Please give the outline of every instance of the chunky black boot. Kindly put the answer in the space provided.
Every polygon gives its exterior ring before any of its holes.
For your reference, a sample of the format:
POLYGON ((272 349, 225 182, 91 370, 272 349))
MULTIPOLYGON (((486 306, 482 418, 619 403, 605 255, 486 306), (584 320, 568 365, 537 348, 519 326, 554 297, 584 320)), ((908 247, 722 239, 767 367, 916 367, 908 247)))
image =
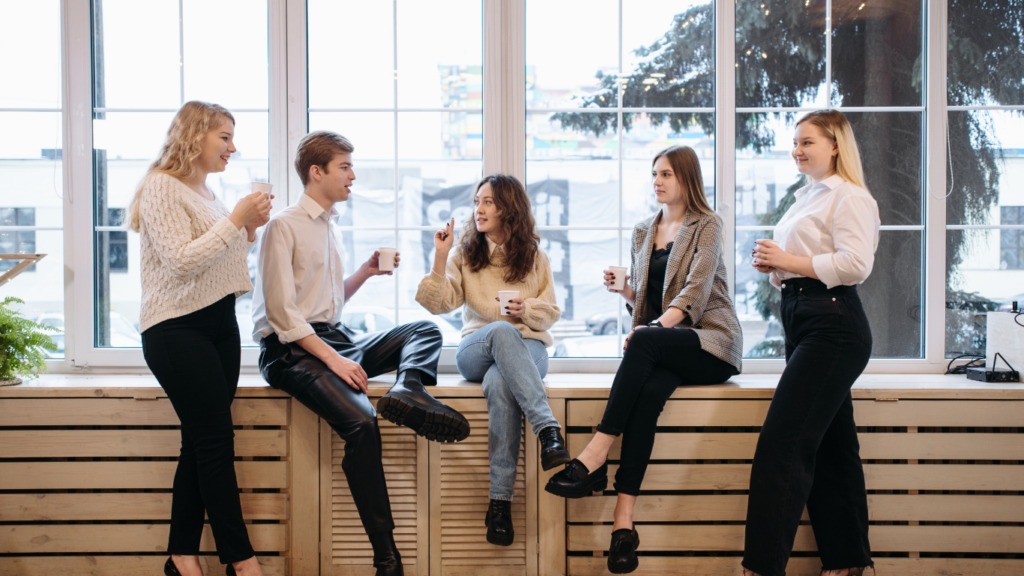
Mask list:
POLYGON ((511 502, 507 501, 491 499, 490 503, 485 519, 485 524, 488 528, 486 539, 489 543, 502 546, 509 546, 513 543, 514 537, 514 528, 511 513, 511 502))
POLYGON ((380 415, 396 425, 403 425, 429 440, 441 442, 458 442, 468 437, 470 433, 470 424, 462 414, 438 401, 425 391, 418 370, 408 370, 400 375, 398 381, 378 403, 377 408, 380 415))
POLYGON ((593 472, 589 471, 584 464, 577 459, 572 459, 564 470, 551 477, 544 489, 548 492, 566 498, 576 499, 585 497, 596 491, 602 491, 606 489, 608 483, 606 463, 593 472))
POLYGON ((620 574, 630 573, 636 570, 639 564, 636 552, 639 546, 639 537, 634 525, 633 529, 620 529, 612 532, 610 549, 607 564, 608 569, 611 573, 620 574))
POLYGON ((374 554, 373 561, 373 565, 376 569, 376 576, 404 576, 404 571, 400 555, 395 543, 392 530, 368 535, 374 554))
POLYGON ((541 444, 541 461, 543 470, 547 471, 558 466, 566 464, 570 462, 571 458, 559 428, 555 426, 551 426, 542 429, 538 434, 538 438, 541 444))

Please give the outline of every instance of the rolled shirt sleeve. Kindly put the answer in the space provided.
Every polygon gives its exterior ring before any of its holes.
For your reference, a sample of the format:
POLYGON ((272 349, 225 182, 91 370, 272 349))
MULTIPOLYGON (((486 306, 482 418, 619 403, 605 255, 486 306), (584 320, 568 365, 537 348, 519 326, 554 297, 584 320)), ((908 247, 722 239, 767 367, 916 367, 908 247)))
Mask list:
POLYGON ((877 205, 873 198, 860 196, 849 196, 841 200, 834 213, 831 230, 835 251, 830 253, 819 254, 812 257, 812 265, 817 276, 829 289, 841 285, 854 285, 862 282, 868 278, 873 268, 874 254, 878 246, 880 221, 877 205))

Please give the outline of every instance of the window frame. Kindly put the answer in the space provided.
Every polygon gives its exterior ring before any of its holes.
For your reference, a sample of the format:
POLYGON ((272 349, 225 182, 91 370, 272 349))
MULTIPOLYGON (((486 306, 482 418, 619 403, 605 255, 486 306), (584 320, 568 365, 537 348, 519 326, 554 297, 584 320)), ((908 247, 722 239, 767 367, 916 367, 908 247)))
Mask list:
MULTIPOLYGON (((141 349, 97 349, 93 344, 93 314, 92 131, 92 82, 91 0, 62 0, 61 6, 64 215, 65 313, 66 322, 65 359, 48 361, 51 372, 147 372, 141 349)), ((923 144, 925 148, 925 217, 923 222, 925 271, 924 357, 920 359, 874 359, 869 362, 867 373, 941 373, 945 368, 945 241, 946 219, 945 139, 947 110, 946 89, 947 0, 925 0, 925 88, 923 144)), ((483 1, 484 127, 484 173, 503 171, 524 179, 526 162, 525 43, 525 0, 483 1)), ((281 192, 278 208, 295 201, 303 189, 292 169, 296 146, 308 128, 306 0, 268 0, 270 182, 281 192)), ((734 294, 736 224, 735 219, 735 74, 717 72, 715 82, 715 173, 717 210, 725 222, 725 260, 729 271, 729 292, 734 294)), ((715 70, 732 72, 735 59, 735 0, 715 0, 715 70)), ((551 358, 552 372, 614 372, 620 363, 620 358, 551 358)), ((783 360, 753 359, 744 361, 744 373, 778 374, 785 368, 783 360)), ((243 371, 254 372, 258 350, 242 349, 243 371)), ((454 349, 443 350, 440 370, 454 371, 454 349)), ((1022 107, 991 107, 995 109, 1018 109, 1022 107)), ((830 14, 831 0, 825 1, 830 14)))

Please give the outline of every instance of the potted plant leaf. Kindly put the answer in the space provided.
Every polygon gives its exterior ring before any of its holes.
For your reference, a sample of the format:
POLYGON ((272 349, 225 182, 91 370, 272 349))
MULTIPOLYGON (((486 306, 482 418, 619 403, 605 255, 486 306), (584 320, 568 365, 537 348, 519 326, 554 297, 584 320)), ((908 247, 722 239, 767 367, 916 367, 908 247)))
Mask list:
POLYGON ((21 384, 22 380, 17 376, 36 377, 40 371, 46 371, 46 356, 43 350, 54 351, 58 348, 51 338, 43 331, 55 331, 55 328, 38 324, 27 319, 11 307, 12 303, 23 304, 23 300, 13 297, 6 297, 0 305, 0 386, 21 384))

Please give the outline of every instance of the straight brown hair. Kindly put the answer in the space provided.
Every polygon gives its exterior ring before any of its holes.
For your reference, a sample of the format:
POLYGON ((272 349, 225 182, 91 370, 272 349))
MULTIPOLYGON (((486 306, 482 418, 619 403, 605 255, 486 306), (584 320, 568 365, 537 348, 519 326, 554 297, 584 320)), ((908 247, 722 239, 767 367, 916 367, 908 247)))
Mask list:
MULTIPOLYGON (((505 265, 504 281, 508 284, 515 284, 524 280, 532 271, 539 249, 540 238, 535 229, 535 221, 528 196, 524 187, 519 180, 512 176, 501 174, 495 174, 484 178, 477 186, 473 196, 475 201, 483 184, 489 184, 494 202, 497 208, 505 238, 503 249, 505 256, 505 265)), ((485 234, 476 230, 475 221, 475 214, 471 214, 465 223, 462 235, 462 248, 465 260, 469 265, 471 271, 476 272, 491 264, 490 253, 485 234)))
POLYGON ((676 145, 665 149, 657 153, 652 161, 652 169, 659 158, 663 157, 667 158, 678 181, 683 189, 687 202, 687 210, 694 210, 709 215, 717 215, 707 201, 704 188, 702 174, 698 158, 692 147, 676 145))

